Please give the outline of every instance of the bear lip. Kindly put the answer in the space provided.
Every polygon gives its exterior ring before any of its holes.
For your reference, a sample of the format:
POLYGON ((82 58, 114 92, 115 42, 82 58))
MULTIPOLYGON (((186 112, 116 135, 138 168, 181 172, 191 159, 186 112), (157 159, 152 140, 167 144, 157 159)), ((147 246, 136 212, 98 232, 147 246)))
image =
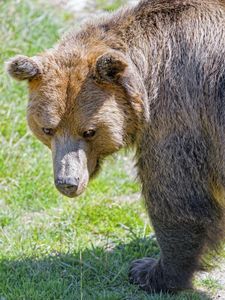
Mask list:
POLYGON ((73 198, 77 197, 83 193, 85 189, 80 190, 82 189, 80 189, 74 192, 70 192, 69 190, 65 190, 57 188, 60 193, 65 196, 69 198, 73 198))

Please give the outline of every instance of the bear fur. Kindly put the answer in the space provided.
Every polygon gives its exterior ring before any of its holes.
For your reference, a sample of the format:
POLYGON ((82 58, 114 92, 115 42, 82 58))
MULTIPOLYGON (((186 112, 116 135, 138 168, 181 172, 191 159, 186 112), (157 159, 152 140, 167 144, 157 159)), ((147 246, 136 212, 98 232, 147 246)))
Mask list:
POLYGON ((200 269, 202 256, 210 250, 217 248, 224 237, 225 183, 225 0, 142 0, 139 4, 122 9, 99 20, 88 23, 79 31, 73 31, 64 37, 54 48, 34 57, 18 56, 8 61, 7 68, 10 75, 19 80, 27 80, 29 87, 29 102, 27 112, 29 126, 36 136, 52 150, 56 186, 64 194, 70 197, 76 196, 83 192, 89 180, 96 174, 102 159, 123 147, 135 147, 138 172, 147 209, 160 247, 161 255, 159 259, 144 258, 133 262, 130 271, 130 280, 148 292, 174 292, 192 287, 193 274, 200 269))

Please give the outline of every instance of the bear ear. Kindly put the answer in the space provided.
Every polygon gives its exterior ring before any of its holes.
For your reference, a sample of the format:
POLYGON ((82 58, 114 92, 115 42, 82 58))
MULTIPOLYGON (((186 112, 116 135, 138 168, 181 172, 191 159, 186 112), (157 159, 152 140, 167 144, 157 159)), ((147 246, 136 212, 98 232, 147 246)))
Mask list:
POLYGON ((40 67, 38 65, 33 58, 30 58, 26 56, 18 55, 6 62, 6 69, 10 76, 17 80, 27 80, 33 78, 39 74, 41 73, 40 67))
POLYGON ((109 53, 101 56, 97 59, 96 66, 96 72, 97 78, 104 81, 108 81, 113 82, 117 80, 123 74, 125 70, 128 65, 124 59, 116 55, 109 53))

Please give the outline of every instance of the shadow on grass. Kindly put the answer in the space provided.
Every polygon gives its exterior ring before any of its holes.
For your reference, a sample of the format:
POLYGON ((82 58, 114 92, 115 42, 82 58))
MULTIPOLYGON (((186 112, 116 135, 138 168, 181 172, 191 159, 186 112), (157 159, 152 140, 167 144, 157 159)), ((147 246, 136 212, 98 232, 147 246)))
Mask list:
POLYGON ((114 247, 109 243, 103 247, 88 249, 75 253, 64 254, 56 252, 44 257, 23 258, 16 260, 4 260, 0 261, 0 299, 11 300, 19 299, 28 300, 39 300, 43 299, 48 300, 55 299, 92 300, 146 300, 169 300, 173 299, 186 300, 204 300, 211 300, 208 296, 198 292, 183 293, 178 296, 160 295, 149 295, 137 289, 137 287, 129 284, 127 275, 129 266, 131 261, 136 258, 140 258, 149 255, 156 258, 160 252, 154 238, 150 239, 136 239, 127 244, 120 244, 114 247))

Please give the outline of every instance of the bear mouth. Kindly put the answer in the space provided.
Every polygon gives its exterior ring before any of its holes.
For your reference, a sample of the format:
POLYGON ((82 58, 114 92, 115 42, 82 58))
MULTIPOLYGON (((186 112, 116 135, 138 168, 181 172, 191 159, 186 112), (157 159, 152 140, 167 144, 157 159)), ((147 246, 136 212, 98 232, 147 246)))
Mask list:
POLYGON ((77 188, 70 187, 58 188, 57 186, 58 191, 63 195, 70 198, 74 198, 80 196, 85 190, 87 186, 88 182, 84 181, 82 182, 81 182, 77 188))
POLYGON ((95 168, 93 172, 91 174, 90 179, 92 179, 96 177, 99 173, 101 169, 101 160, 99 159, 97 159, 95 168))

